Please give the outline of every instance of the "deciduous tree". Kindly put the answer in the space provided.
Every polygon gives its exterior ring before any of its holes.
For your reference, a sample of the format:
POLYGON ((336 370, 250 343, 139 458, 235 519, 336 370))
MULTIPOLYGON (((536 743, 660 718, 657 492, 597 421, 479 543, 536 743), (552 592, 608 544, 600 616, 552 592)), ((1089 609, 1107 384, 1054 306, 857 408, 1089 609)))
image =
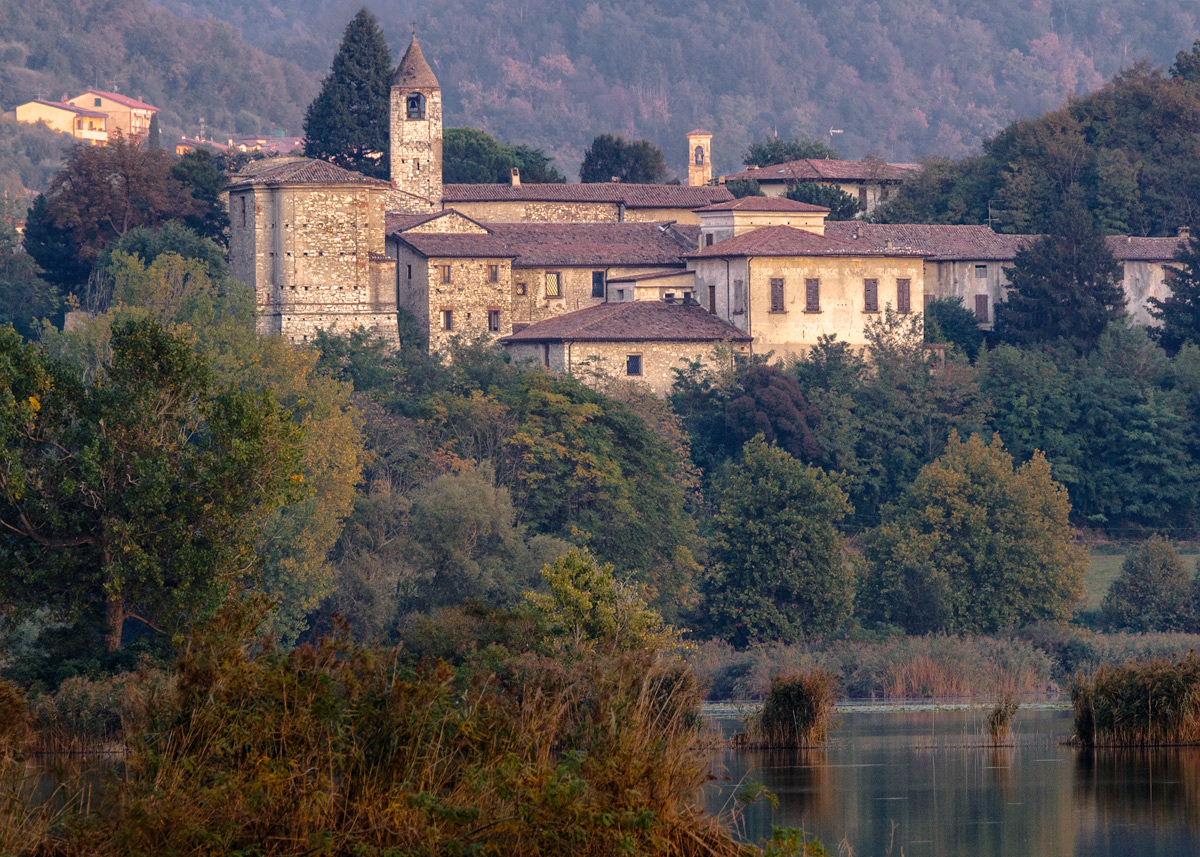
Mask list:
POLYGON ((647 140, 627 141, 623 136, 604 133, 597 136, 587 148, 580 169, 580 182, 608 182, 614 177, 623 182, 644 184, 666 182, 670 175, 663 152, 647 140))
POLYGON ((748 166, 756 165, 760 167, 804 159, 837 159, 841 157, 836 150, 822 140, 797 137, 789 139, 776 136, 763 141, 751 144, 743 157, 743 163, 748 166))
POLYGON ((713 519, 712 571, 705 585, 705 603, 711 632, 740 647, 753 642, 792 641, 838 628, 850 615, 853 585, 837 524, 852 511, 845 494, 823 471, 805 464, 781 449, 757 437, 747 444, 717 498, 718 510, 713 519))
POLYGON ((1149 329, 1152 336, 1169 354, 1174 355, 1187 342, 1200 345, 1200 234, 1194 231, 1188 239, 1181 245, 1175 256, 1176 265, 1166 267, 1167 281, 1171 293, 1163 300, 1151 296, 1149 312, 1159 324, 1149 329))
POLYGON ((925 467, 896 504, 885 507, 882 524, 867 535, 864 554, 869 568, 856 604, 864 619, 899 626, 909 632, 990 633, 1024 622, 1065 619, 1080 598, 1087 561, 1085 550, 1075 545, 1069 521, 1070 506, 1065 489, 1052 479, 1049 464, 1040 453, 1017 467, 996 436, 987 444, 976 434, 964 442, 953 432, 944 455, 925 467))
POLYGON ((1169 541, 1160 536, 1153 536, 1126 557, 1119 574, 1110 586, 1101 607, 1105 623, 1113 629, 1143 633, 1155 631, 1186 631, 1192 628, 1194 621, 1192 598, 1192 583, 1181 559, 1169 541))
POLYGON ((837 187, 816 182, 800 182, 787 189, 786 195, 788 199, 828 208, 830 212, 826 219, 833 221, 843 221, 855 219, 862 210, 858 199, 837 187))

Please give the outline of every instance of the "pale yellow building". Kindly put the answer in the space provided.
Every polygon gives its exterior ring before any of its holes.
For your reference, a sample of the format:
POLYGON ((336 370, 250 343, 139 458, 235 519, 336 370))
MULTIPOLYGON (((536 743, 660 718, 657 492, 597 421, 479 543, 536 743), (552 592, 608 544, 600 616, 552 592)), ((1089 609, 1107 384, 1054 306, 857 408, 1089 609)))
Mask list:
POLYGON ((687 151, 688 173, 688 186, 701 186, 710 184, 712 180, 711 151, 712 134, 702 129, 695 129, 687 134, 688 147, 687 151))
POLYGON ((105 114, 107 118, 107 128, 110 135, 119 133, 128 138, 142 139, 148 135, 152 116, 158 112, 157 108, 138 99, 116 93, 90 89, 68 100, 69 104, 84 109, 105 114))
POLYGON ((697 290, 710 292, 715 314, 753 338, 755 353, 773 352, 777 358, 803 354, 827 334, 856 346, 866 345, 866 323, 879 318, 887 307, 903 314, 922 311, 924 290, 924 267, 921 253, 897 249, 880 251, 865 246, 789 226, 767 226, 715 244, 689 255, 694 266, 697 290))
POLYGON ((66 134, 94 145, 106 145, 108 138, 107 127, 108 115, 99 111, 86 109, 67 103, 35 99, 16 107, 6 115, 20 122, 30 124, 43 123, 53 130, 66 134))

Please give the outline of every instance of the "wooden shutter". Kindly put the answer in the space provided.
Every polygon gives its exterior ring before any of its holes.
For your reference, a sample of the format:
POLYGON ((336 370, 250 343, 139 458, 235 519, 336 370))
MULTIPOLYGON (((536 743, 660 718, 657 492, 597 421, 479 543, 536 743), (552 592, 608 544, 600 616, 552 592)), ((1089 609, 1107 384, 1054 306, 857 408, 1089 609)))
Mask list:
POLYGON ((911 280, 906 278, 897 280, 897 310, 901 313, 907 313, 911 312, 911 280))
POLYGON ((806 278, 805 282, 806 292, 806 312, 813 313, 820 312, 820 302, 819 279, 815 278, 806 278))
POLYGON ((773 278, 770 280, 771 298, 771 312, 784 312, 784 280, 781 278, 773 278))
POLYGON ((708 285, 708 308, 711 315, 716 313, 716 285, 708 285))
POLYGON ((871 313, 879 312, 878 295, 878 279, 864 279, 864 311, 871 313))
POLYGON ((978 322, 985 323, 989 322, 989 300, 988 295, 975 295, 975 314, 978 322))

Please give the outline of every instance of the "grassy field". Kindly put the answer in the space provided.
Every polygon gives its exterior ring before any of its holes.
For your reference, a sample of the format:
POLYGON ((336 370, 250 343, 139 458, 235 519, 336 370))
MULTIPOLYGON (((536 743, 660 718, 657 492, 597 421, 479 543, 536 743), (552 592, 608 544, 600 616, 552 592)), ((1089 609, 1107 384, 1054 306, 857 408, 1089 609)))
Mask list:
MULTIPOLYGON (((1104 554, 1092 552, 1090 556, 1090 565, 1085 579, 1086 609, 1098 609, 1110 585, 1119 573, 1125 558, 1125 554, 1104 554)), ((1193 572, 1200 554, 1194 553, 1181 553, 1180 555, 1190 576, 1193 572)))

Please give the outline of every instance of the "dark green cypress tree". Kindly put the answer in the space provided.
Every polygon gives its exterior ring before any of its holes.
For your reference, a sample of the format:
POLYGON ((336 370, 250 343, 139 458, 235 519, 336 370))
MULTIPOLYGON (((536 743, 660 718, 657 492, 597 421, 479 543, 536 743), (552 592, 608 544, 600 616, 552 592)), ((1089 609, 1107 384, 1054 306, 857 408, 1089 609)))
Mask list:
POLYGON ((158 150, 162 149, 161 134, 157 112, 152 115, 148 131, 147 145, 150 150, 158 150))
POLYGON ((305 120, 306 154, 376 177, 386 178, 389 171, 389 104, 392 69, 391 55, 378 20, 363 8, 347 26, 341 44, 319 94, 309 106, 305 120))
POLYGON ((1016 345, 1030 345, 1058 340, 1068 340, 1086 348, 1092 347, 1110 323, 1125 314, 1125 296, 1120 284, 1121 268, 1108 248, 1090 213, 1078 202, 1068 201, 1056 216, 1051 233, 1034 241, 1017 253, 1012 267, 1007 270, 1009 282, 1007 300, 996 307, 997 329, 1004 340, 1016 345))
POLYGON ((1180 248, 1176 255, 1177 266, 1171 266, 1167 268, 1171 293, 1164 301, 1151 297, 1149 312, 1160 324, 1150 329, 1150 335, 1172 356, 1188 341, 1200 344, 1200 240, 1194 230, 1191 236, 1180 248))

